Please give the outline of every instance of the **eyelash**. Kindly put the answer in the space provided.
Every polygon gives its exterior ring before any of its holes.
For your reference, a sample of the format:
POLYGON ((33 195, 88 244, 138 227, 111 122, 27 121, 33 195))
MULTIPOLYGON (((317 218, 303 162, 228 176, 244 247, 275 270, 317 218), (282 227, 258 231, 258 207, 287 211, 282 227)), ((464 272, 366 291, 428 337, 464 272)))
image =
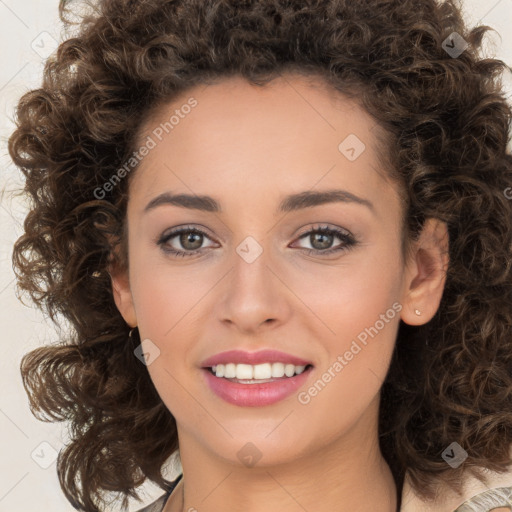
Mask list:
MULTIPOLYGON (((302 248, 307 254, 322 255, 327 255, 335 253, 341 253, 353 249, 358 243, 354 237, 349 233, 335 228, 331 228, 327 226, 318 226, 300 235, 298 241, 315 233, 334 235, 344 242, 333 248, 325 250, 302 248)), ((195 227, 187 226, 173 230, 173 231, 160 237, 157 243, 165 253, 178 257, 190 257, 203 251, 199 249, 192 251, 181 251, 164 246, 169 240, 183 233, 193 233, 200 234, 206 237, 210 238, 207 233, 195 227)))

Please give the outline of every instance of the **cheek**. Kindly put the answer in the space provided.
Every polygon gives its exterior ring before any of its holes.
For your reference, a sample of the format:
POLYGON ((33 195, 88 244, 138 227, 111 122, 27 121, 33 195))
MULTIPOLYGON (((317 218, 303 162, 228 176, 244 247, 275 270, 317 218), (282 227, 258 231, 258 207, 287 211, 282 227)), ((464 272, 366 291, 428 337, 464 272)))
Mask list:
POLYGON ((191 270, 175 267, 161 259, 157 262, 146 263, 151 258, 145 258, 143 251, 135 251, 130 259, 131 287, 141 341, 149 340, 148 348, 159 356, 152 359, 147 368, 157 390, 168 407, 171 408, 174 393, 169 392, 177 389, 185 373, 190 371, 190 366, 196 363, 191 356, 196 328, 204 323, 198 317, 201 313, 201 300, 212 287, 208 279, 191 279, 191 270))
POLYGON ((205 271, 200 275, 193 267, 166 260, 154 249, 147 252, 147 257, 144 250, 135 250, 130 262, 132 271, 131 280, 131 286, 136 313, 139 324, 145 336, 166 342, 172 340, 176 333, 195 323, 195 317, 201 310, 200 300, 205 297, 214 285, 218 277, 205 271))
POLYGON ((339 395, 350 401, 358 397, 347 394, 347 389, 353 388, 361 398, 367 394, 366 401, 377 392, 385 378, 395 344, 400 318, 401 306, 400 302, 401 276, 402 271, 399 253, 391 246, 383 246, 381 250, 368 250, 346 260, 343 266, 335 271, 330 269, 328 275, 317 274, 316 278, 303 281, 303 286, 297 294, 307 298, 307 304, 317 320, 309 323, 309 330, 323 352, 322 363, 318 373, 329 372, 322 381, 334 382, 331 387, 332 399, 339 395))
POLYGON ((324 321, 312 336, 322 353, 320 366, 316 370, 316 376, 309 387, 303 388, 298 396, 298 402, 304 407, 303 411, 312 423, 310 428, 324 430, 326 417, 337 428, 333 430, 326 429, 325 435, 336 435, 337 431, 347 428, 362 415, 376 398, 385 380, 393 352, 400 318, 400 305, 393 297, 391 283, 387 281, 381 282, 381 286, 364 286, 353 273, 338 293, 320 295, 316 296, 318 316, 324 321), (330 330, 324 329, 326 324, 330 330))
POLYGON ((198 377, 192 375, 196 370, 193 366, 197 363, 193 359, 194 339, 197 339, 198 326, 204 324, 199 317, 201 312, 200 301, 208 291, 207 282, 203 286, 190 279, 190 272, 152 265, 142 269, 132 283, 132 287, 141 340, 150 339, 150 346, 158 355, 147 367, 148 372, 158 393, 168 409, 181 417, 180 411, 187 410, 189 416, 198 414, 190 400, 190 396, 186 391, 190 386, 190 379, 198 377))
MULTIPOLYGON (((380 319, 380 315, 385 313, 399 300, 402 281, 402 269, 399 254, 393 245, 388 246, 375 244, 372 248, 365 248, 344 258, 339 265, 331 267, 319 267, 313 272, 306 268, 301 269, 300 277, 295 278, 294 291, 307 305, 310 311, 319 318, 332 336, 327 336, 328 332, 324 329, 323 337, 346 340, 355 336, 366 328, 372 326, 380 319)), ((389 316, 393 319, 395 310, 392 309, 389 316)), ((398 315, 394 321, 398 324, 398 315)))

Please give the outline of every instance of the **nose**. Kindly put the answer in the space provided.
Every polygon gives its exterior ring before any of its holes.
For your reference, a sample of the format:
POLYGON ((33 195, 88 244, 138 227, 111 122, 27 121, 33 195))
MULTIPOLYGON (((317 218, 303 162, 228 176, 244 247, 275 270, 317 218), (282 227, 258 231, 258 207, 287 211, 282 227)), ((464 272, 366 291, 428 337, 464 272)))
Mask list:
POLYGON ((237 248, 230 262, 232 266, 223 286, 218 307, 219 318, 222 322, 236 327, 242 332, 255 332, 263 326, 278 326, 289 320, 292 311, 290 303, 291 293, 284 280, 284 276, 270 256, 270 249, 265 248, 254 239, 246 239, 237 248))

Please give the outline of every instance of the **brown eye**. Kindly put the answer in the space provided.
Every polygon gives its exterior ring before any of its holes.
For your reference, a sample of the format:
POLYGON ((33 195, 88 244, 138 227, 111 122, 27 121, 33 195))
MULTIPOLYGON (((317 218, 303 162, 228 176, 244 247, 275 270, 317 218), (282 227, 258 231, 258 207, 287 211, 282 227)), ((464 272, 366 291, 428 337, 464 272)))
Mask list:
POLYGON ((300 236, 299 239, 302 240, 307 239, 310 243, 313 249, 307 248, 302 248, 309 254, 324 255, 349 250, 358 244, 354 237, 348 232, 326 226, 316 228, 300 236), (342 241, 341 243, 334 247, 331 246, 336 238, 342 241))
POLYGON ((316 232, 310 236, 309 234, 311 242, 315 249, 322 250, 329 249, 334 240, 334 235, 330 234, 316 232))
POLYGON ((200 248, 203 242, 203 236, 201 233, 193 232, 186 232, 188 233, 183 233, 179 235, 179 240, 182 247, 189 250, 196 250, 200 248))
POLYGON ((193 255, 201 252, 202 247, 205 238, 209 238, 207 234, 197 228, 189 227, 185 227, 183 228, 179 228, 161 236, 157 243, 164 252, 174 255, 184 257, 193 255))

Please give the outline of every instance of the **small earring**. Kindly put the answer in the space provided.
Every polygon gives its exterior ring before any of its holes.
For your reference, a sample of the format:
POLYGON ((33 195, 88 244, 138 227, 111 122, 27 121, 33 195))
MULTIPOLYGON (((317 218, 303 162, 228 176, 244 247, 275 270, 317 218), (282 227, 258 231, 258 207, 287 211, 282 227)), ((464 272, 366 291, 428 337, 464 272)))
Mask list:
POLYGON ((415 309, 415 314, 419 316, 420 314, 421 316, 421 311, 420 311, 417 309, 415 309))
POLYGON ((132 334, 135 329, 137 329, 137 326, 136 326, 130 330, 129 333, 129 338, 132 339, 132 334))

